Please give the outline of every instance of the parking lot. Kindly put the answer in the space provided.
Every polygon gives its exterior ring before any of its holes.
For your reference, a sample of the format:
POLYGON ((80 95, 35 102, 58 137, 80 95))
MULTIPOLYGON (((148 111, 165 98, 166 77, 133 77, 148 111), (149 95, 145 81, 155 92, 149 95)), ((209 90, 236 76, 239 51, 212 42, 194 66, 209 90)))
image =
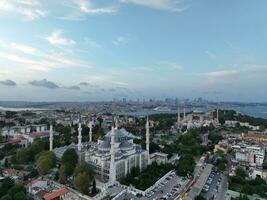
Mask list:
POLYGON ((205 185, 202 190, 201 195, 208 200, 221 200, 223 197, 225 188, 227 187, 226 183, 226 179, 224 174, 220 172, 212 171, 205 185))
POLYGON ((174 171, 172 174, 171 174, 165 179, 157 186, 150 192, 144 197, 142 199, 146 200, 151 199, 157 200, 162 199, 162 200, 166 199, 171 200, 178 196, 183 190, 189 181, 189 180, 182 178, 176 175, 174 171))
MULTIPOLYGON (((169 176, 162 180, 158 185, 154 187, 154 189, 149 192, 144 196, 140 196, 127 192, 116 198, 116 200, 126 200, 124 199, 136 200, 140 199, 145 200, 173 200, 182 193, 186 186, 189 182, 190 180, 177 176, 175 172, 172 172, 169 176)), ((115 193, 119 193, 122 189, 123 188, 113 186, 107 189, 109 194, 115 193)))

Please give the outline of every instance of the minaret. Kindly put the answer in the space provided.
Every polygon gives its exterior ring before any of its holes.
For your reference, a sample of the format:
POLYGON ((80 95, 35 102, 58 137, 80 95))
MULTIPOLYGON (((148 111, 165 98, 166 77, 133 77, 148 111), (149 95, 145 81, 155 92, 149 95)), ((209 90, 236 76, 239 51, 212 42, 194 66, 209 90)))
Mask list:
POLYGON ((119 125, 118 118, 116 116, 115 121, 115 129, 118 129, 119 125))
POLYGON ((186 116, 185 108, 184 106, 183 113, 183 120, 185 120, 186 116))
POLYGON ((93 125, 92 121, 90 121, 88 126, 89 128, 89 142, 92 142, 92 125, 93 125))
POLYGON ((150 129, 149 124, 149 120, 147 116, 146 127, 146 150, 148 154, 148 164, 150 164, 150 160, 149 147, 149 142, 150 144, 149 139, 150 136, 149 127, 150 129))
POLYGON ((111 157, 110 164, 110 168, 109 181, 111 182, 115 182, 116 180, 116 175, 115 160, 115 151, 114 147, 115 143, 115 135, 114 131, 115 131, 113 126, 112 125, 111 138, 111 143, 110 141, 111 146, 110 153, 111 157))
POLYGON ((178 127, 180 124, 180 108, 178 106, 178 111, 177 122, 178 127))
POLYGON ((49 150, 52 151, 53 149, 53 126, 51 123, 50 128, 50 134, 49 141, 50 145, 49 146, 49 150))
POLYGON ((217 121, 219 124, 219 109, 217 107, 217 121))
POLYGON ((79 121, 78 130, 78 151, 80 152, 82 148, 82 131, 81 124, 79 121))

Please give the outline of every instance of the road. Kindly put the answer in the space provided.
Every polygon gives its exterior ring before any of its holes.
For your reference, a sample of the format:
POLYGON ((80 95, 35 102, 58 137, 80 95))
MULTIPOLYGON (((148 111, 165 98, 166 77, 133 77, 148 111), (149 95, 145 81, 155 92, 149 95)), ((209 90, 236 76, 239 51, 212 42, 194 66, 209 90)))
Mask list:
POLYGON ((205 199, 210 200, 225 200, 225 196, 227 188, 227 180, 226 176, 222 173, 221 172, 219 173, 213 173, 215 174, 213 178, 212 177, 212 181, 209 185, 209 189, 207 192, 203 192, 202 190, 201 194, 205 199))

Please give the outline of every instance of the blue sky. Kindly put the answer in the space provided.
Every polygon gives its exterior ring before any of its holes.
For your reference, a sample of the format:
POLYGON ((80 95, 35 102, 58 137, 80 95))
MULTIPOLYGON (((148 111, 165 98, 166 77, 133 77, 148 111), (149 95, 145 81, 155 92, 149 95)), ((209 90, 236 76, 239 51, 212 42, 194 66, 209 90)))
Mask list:
POLYGON ((63 101, 86 101, 120 99, 125 97, 134 99, 175 97, 184 98, 202 97, 212 100, 241 101, 266 101, 267 97, 266 87, 267 81, 267 59, 266 55, 267 45, 267 2, 263 0, 252 1, 248 0, 223 1, 205 0, 60 0, 56 1, 48 0, 0 0, 0 100, 63 101))

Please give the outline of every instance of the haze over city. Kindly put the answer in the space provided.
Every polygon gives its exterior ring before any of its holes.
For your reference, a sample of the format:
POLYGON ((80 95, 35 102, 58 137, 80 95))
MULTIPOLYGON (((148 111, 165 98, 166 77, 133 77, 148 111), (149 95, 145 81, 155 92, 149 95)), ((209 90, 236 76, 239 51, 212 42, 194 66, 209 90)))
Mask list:
POLYGON ((53 101, 84 101, 107 100, 118 98, 136 99, 149 98, 163 99, 167 97, 192 98, 201 97, 211 100, 230 101, 266 102, 267 95, 265 91, 267 67, 266 53, 267 35, 266 13, 267 2, 262 0, 250 1, 238 0, 234 1, 194 0, 67 0, 54 1, 34 0, 0 0, 0 100, 53 101))

